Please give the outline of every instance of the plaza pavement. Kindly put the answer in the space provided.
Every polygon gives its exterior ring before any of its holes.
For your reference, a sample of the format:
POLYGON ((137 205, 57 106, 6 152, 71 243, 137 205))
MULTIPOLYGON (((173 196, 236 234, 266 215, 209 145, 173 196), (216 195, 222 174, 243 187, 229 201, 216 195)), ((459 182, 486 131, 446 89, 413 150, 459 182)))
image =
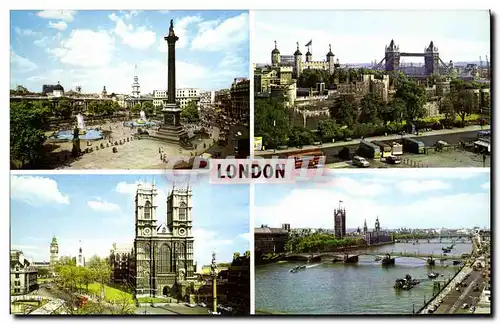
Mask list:
MULTIPOLYGON (((167 143, 151 139, 135 139, 120 145, 97 150, 94 149, 102 143, 106 146, 109 140, 90 141, 91 146, 87 146, 87 141, 81 141, 81 149, 83 150, 88 147, 94 147, 93 152, 84 154, 68 166, 64 166, 59 169, 120 169, 124 170, 135 169, 163 169, 167 167, 167 163, 163 162, 160 157, 159 148, 161 147, 168 160, 169 157, 189 157, 202 154, 212 144, 213 139, 217 140, 219 135, 219 129, 213 128, 210 139, 198 140, 193 142, 196 146, 196 150, 186 150, 177 145, 167 143), (117 147, 117 153, 113 153, 113 147, 117 147), (206 149, 202 146, 206 143, 206 149)), ((113 142, 129 137, 132 137, 136 130, 125 127, 120 123, 108 124, 102 126, 102 130, 109 130, 110 125, 112 130, 111 138, 113 142)), ((66 142, 60 147, 71 150, 71 142, 66 142)), ((150 133, 155 132, 150 129, 150 133)))

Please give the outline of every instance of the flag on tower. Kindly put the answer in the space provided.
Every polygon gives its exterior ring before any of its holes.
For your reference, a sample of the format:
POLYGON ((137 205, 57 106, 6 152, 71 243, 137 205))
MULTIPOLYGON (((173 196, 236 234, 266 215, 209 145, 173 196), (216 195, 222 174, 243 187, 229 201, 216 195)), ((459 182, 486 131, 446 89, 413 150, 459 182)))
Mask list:
POLYGON ((308 47, 306 46, 311 46, 312 44, 312 40, 311 40, 304 46, 308 47))

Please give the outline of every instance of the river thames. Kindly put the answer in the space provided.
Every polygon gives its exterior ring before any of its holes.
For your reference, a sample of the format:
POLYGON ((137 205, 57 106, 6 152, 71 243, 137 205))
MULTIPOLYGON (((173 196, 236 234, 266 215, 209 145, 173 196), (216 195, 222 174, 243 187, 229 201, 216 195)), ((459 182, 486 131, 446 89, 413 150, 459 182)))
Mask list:
MULTIPOLYGON (((331 259, 315 264, 308 264, 306 270, 293 273, 289 271, 293 267, 306 263, 292 262, 270 264, 256 267, 255 272, 255 305, 256 313, 299 314, 411 314, 415 303, 415 312, 432 296, 433 282, 427 275, 433 271, 440 274, 439 281, 448 280, 459 270, 459 266, 452 266, 452 259, 441 262, 437 260, 435 266, 429 267, 424 259, 401 257, 396 259, 395 266, 384 266, 374 260, 374 256, 360 256, 357 264, 332 263, 331 259), (402 278, 409 273, 413 278, 421 280, 420 284, 408 291, 396 291, 393 287, 396 279, 402 278)), ((357 251, 369 253, 405 252, 432 253, 436 255, 442 255, 442 248, 451 244, 450 240, 439 244, 426 242, 424 243, 398 243, 357 251)), ((458 255, 472 252, 472 243, 456 243, 450 255, 458 255)))

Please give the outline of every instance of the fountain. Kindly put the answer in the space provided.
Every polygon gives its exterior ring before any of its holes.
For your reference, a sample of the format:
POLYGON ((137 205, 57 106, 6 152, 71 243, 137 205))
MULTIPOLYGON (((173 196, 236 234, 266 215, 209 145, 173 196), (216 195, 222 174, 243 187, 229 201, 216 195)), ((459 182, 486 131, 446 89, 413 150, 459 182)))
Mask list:
MULTIPOLYGON (((82 140, 98 140, 103 138, 103 135, 101 131, 97 129, 86 129, 83 115, 79 114, 76 116, 79 139, 82 140)), ((54 132, 48 139, 52 141, 70 141, 74 139, 74 130, 59 130, 61 131, 54 132)))
POLYGON ((140 117, 138 120, 126 122, 125 125, 126 126, 130 127, 147 126, 152 126, 157 125, 153 122, 149 121, 147 121, 145 112, 142 109, 140 112, 140 117))

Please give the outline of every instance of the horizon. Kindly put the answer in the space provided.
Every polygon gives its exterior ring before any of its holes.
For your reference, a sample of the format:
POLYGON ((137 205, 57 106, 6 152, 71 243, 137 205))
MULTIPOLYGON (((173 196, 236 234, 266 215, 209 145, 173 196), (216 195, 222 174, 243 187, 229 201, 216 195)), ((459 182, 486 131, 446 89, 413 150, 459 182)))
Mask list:
MULTIPOLYGON (((340 64, 368 64, 374 61, 380 62, 384 56, 384 50, 393 38, 401 52, 422 53, 432 40, 439 50, 440 57, 445 63, 451 60, 458 62, 479 61, 479 56, 485 63, 485 55, 491 61, 490 13, 486 10, 368 10, 282 11, 254 11, 254 31, 252 41, 252 56, 255 63, 270 63, 275 39, 281 55, 292 55, 296 49, 296 43, 299 42, 299 48, 305 60, 306 43, 312 40, 311 50, 313 57, 313 61, 324 60, 328 49, 328 44, 331 44, 333 53, 340 64)), ((401 63, 424 63, 424 58, 410 59, 402 56, 401 63)))
MULTIPOLYGON (((59 256, 76 256, 81 245, 86 260, 93 256, 108 257, 113 244, 134 246, 134 198, 138 182, 147 183, 155 182, 158 190, 157 201, 157 225, 167 221, 166 212, 166 197, 173 184, 165 175, 160 174, 153 176, 123 175, 16 175, 12 174, 11 179, 11 248, 21 250, 25 256, 37 261, 48 261, 51 238, 56 235, 59 246, 59 256)), ((212 252, 216 252, 217 262, 232 262, 235 251, 241 254, 250 249, 249 238, 249 191, 246 185, 220 186, 214 191, 206 176, 198 176, 196 180, 189 181, 193 192, 193 219, 194 259, 199 266, 211 264, 212 252), (218 201, 225 201, 224 205, 217 204, 218 201)), ((178 184, 185 183, 194 177, 176 175, 178 184)))
POLYGON ((176 88, 197 88, 204 91, 217 90, 230 87, 234 78, 249 76, 249 42, 248 11, 192 11, 82 10, 41 11, 11 10, 10 15, 10 65, 11 71, 10 88, 22 85, 34 92, 41 92, 42 85, 60 82, 66 91, 81 85, 83 93, 100 93, 105 85, 108 93, 130 94, 136 66, 142 93, 151 93, 155 90, 167 90, 167 47, 163 37, 168 33, 170 19, 174 19, 174 30, 179 39, 176 44, 176 88), (88 42, 93 44, 93 51, 88 51, 88 42))

